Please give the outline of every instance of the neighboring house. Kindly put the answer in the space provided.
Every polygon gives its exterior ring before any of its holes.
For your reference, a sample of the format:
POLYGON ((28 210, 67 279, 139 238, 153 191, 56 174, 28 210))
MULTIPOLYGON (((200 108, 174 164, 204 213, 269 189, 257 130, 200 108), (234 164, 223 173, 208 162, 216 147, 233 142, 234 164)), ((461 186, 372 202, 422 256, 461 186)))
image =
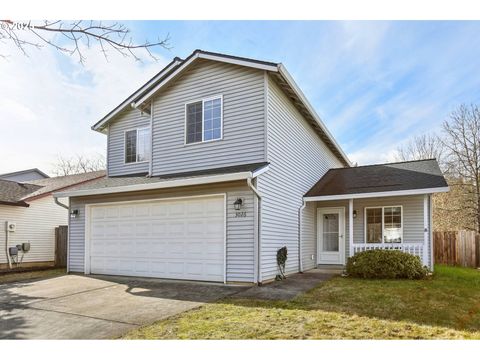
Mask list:
POLYGON ((10 173, 0 174, 0 179, 5 180, 7 180, 19 182, 26 182, 34 180, 38 180, 42 179, 49 178, 49 176, 43 172, 36 168, 32 168, 34 169, 29 169, 10 173))
POLYGON ((419 255, 425 265, 431 266, 431 193, 449 190, 435 160, 351 168, 351 163, 282 64, 196 50, 184 60, 176 58, 153 78, 94 125, 92 129, 107 135, 107 177, 97 182, 54 194, 59 197, 70 196, 70 221, 68 270, 73 272, 214 281, 232 283, 259 283, 273 280, 277 272, 276 251, 284 245, 288 248, 287 274, 327 265, 343 266, 351 253, 369 248, 394 248, 419 255))
POLYGON ((105 176, 105 170, 90 173, 34 180, 24 183, 0 179, 0 225, 2 230, 0 234, 0 269, 8 268, 9 259, 8 248, 25 243, 30 243, 30 250, 24 253, 20 252, 19 258, 23 257, 21 267, 53 265, 55 254, 55 227, 68 224, 68 202, 62 207, 55 203, 55 199, 52 195, 53 191, 65 190, 77 185, 87 183, 105 176), (16 231, 11 231, 6 227, 13 223, 16 231))

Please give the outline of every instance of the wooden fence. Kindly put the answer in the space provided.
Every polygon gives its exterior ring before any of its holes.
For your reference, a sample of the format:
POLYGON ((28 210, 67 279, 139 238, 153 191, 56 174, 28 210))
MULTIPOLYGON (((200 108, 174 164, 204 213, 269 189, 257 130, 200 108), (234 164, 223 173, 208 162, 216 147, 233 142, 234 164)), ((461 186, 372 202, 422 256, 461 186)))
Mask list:
POLYGON ((445 232, 433 232, 433 239, 434 261, 437 264, 441 264, 454 265, 466 267, 480 267, 480 235, 473 231, 447 231, 445 232))
POLYGON ((60 226, 55 229, 55 266, 60 267, 66 267, 67 263, 67 244, 68 230, 68 226, 60 226))

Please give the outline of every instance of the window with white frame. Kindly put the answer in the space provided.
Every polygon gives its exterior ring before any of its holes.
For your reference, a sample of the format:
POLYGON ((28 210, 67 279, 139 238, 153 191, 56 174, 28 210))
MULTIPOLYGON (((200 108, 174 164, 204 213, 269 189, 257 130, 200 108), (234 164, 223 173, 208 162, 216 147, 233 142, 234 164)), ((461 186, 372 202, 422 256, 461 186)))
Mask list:
POLYGON ((365 243, 401 243, 403 236, 402 211, 402 206, 386 206, 384 207, 371 207, 365 208, 365 243))
POLYGON ((149 161, 150 157, 150 145, 151 141, 150 136, 150 128, 141 128, 130 130, 125 132, 125 163, 129 163, 144 162, 149 161))
POLYGON ((217 97, 206 99, 192 103, 186 104, 186 142, 187 144, 199 142, 204 142, 222 139, 222 96, 217 97))

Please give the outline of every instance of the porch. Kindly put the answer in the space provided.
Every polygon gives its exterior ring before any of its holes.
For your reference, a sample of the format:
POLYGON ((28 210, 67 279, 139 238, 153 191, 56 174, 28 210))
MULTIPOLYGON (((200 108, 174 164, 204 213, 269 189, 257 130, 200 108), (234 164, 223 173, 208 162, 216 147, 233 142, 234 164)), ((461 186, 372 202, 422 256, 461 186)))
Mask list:
POLYGON ((305 195, 303 208, 301 212, 301 266, 302 270, 325 265, 345 265, 348 257, 363 251, 378 249, 397 250, 418 256, 424 265, 433 269, 432 224, 432 194, 449 190, 435 160, 422 161, 351 168, 332 169, 305 195))

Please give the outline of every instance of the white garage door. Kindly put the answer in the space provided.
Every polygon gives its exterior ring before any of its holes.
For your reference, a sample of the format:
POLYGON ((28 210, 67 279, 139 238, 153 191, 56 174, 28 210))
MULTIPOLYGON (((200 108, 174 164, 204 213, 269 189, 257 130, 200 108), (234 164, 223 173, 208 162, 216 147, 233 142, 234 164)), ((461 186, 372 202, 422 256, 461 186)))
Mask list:
POLYGON ((89 222, 90 232, 89 236, 90 268, 90 273, 102 274, 213 281, 224 281, 224 196, 200 197, 183 199, 140 202, 91 206, 89 222))

